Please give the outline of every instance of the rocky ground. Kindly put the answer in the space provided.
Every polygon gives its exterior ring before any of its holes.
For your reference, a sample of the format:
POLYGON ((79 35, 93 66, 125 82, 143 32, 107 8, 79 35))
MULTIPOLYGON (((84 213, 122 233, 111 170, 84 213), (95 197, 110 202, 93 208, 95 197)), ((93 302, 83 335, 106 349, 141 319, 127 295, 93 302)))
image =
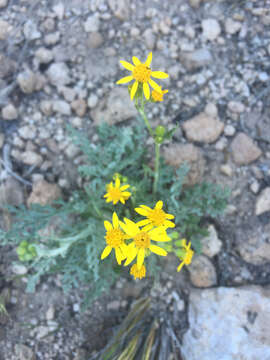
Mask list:
MULTIPOLYGON (((0 115, 1 181, 0 202, 18 205, 52 197, 61 192, 67 194, 82 183, 75 170, 82 160, 81 154, 66 134, 66 122, 83 131, 95 141, 95 126, 103 121, 125 124, 125 120, 135 119, 136 113, 125 86, 116 86, 115 82, 125 74, 119 63, 119 59, 130 60, 134 54, 143 60, 153 50, 153 69, 167 71, 171 77, 163 83, 169 91, 163 103, 148 108, 152 124, 180 125, 172 144, 163 148, 163 156, 176 167, 186 159, 192 166, 189 182, 196 183, 203 179, 229 186, 232 194, 225 216, 217 223, 209 225, 210 236, 204 240, 203 253, 195 258, 191 266, 179 274, 167 264, 169 275, 163 275, 164 292, 160 291, 160 296, 178 303, 179 313, 187 317, 182 338, 182 359, 215 359, 270 360, 270 336, 268 331, 270 320, 270 43, 270 0, 183 0, 179 1, 109 0, 0 0, 0 115)), ((12 291, 8 307, 10 318, 0 318, 0 360, 88 359, 92 352, 102 347, 112 332, 113 327, 124 317, 132 300, 148 292, 147 280, 134 284, 122 278, 111 293, 97 302, 85 313, 80 313, 80 294, 63 295, 57 279, 44 280, 35 295, 26 294, 24 290, 26 280, 24 267, 15 267, 8 261, 17 259, 13 250, 8 248, 6 253, 0 253, 0 292, 12 291), (3 277, 9 270, 15 275, 10 283, 3 277)))

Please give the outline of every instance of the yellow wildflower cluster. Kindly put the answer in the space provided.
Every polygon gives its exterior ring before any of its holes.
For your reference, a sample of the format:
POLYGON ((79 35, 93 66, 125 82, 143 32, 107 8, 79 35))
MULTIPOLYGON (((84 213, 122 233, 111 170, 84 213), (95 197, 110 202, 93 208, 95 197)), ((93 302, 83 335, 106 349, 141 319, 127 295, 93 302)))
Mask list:
POLYGON ((136 259, 136 261, 131 268, 130 273, 136 278, 140 279, 146 276, 145 258, 152 253, 162 256, 166 256, 168 252, 161 247, 154 244, 153 242, 166 242, 172 240, 166 233, 167 228, 176 226, 171 220, 175 217, 172 215, 167 213, 162 209, 163 205, 163 201, 158 201, 154 209, 152 209, 144 205, 142 205, 134 210, 147 218, 136 223, 125 217, 123 222, 119 220, 116 212, 113 213, 112 220, 112 224, 108 221, 104 221, 104 225, 106 230, 105 241, 106 239, 106 246, 101 255, 102 260, 108 256, 114 248, 116 260, 120 266, 125 259, 124 267, 128 265, 136 259))
POLYGON ((121 185, 119 174, 116 174, 115 181, 115 183, 111 182, 111 183, 107 185, 106 190, 107 188, 107 192, 104 196, 105 199, 106 197, 106 202, 112 202, 113 204, 114 205, 118 203, 119 201, 123 204, 125 204, 125 201, 131 196, 131 192, 126 191, 130 186, 129 184, 121 185))
POLYGON ((117 84, 125 84, 135 80, 130 89, 130 96, 132 101, 138 90, 142 90, 146 99, 149 100, 150 98, 150 91, 149 84, 153 89, 151 96, 151 100, 155 102, 163 101, 163 95, 169 91, 167 90, 162 90, 161 86, 156 83, 151 77, 159 79, 165 79, 169 76, 165 72, 159 71, 152 71, 150 67, 152 60, 152 52, 150 52, 144 64, 135 56, 132 57, 133 64, 123 60, 120 61, 121 65, 127 70, 131 71, 131 75, 124 77, 117 81, 117 84))

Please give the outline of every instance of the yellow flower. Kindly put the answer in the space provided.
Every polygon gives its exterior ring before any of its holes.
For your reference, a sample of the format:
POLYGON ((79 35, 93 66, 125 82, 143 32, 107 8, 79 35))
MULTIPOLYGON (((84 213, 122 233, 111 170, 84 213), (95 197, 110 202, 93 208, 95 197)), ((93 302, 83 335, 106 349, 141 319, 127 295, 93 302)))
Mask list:
POLYGON ((184 265, 188 265, 191 263, 194 252, 194 251, 190 249, 191 245, 191 243, 190 241, 187 245, 186 240, 187 239, 182 239, 182 243, 181 246, 183 249, 183 254, 179 256, 181 261, 181 262, 177 269, 178 273, 181 270, 184 265))
POLYGON ((136 212, 143 216, 147 217, 147 219, 139 221, 137 224, 139 226, 146 226, 147 229, 152 229, 150 228, 162 226, 166 228, 172 227, 171 228, 175 227, 175 224, 167 219, 174 219, 174 216, 170 214, 165 213, 162 209, 163 205, 163 201, 158 201, 156 204, 154 210, 149 207, 144 205, 140 205, 140 207, 136 208, 135 209, 136 212))
POLYGON ((141 279, 145 277, 146 275, 146 268, 144 264, 142 265, 140 269, 138 269, 138 267, 136 263, 134 264, 133 264, 130 270, 130 274, 133 275, 134 279, 138 279, 137 278, 141 279))
POLYGON ((125 202, 131 195, 131 193, 126 191, 125 190, 131 186, 127 184, 122 186, 121 185, 119 177, 117 176, 115 180, 115 184, 112 182, 106 186, 107 188, 107 192, 104 196, 104 198, 108 198, 106 200, 106 202, 113 202, 113 205, 117 204, 119 201, 123 204, 125 204, 125 202))
POLYGON ((124 77, 117 81, 117 84, 123 84, 128 83, 133 80, 135 80, 131 88, 130 95, 132 101, 135 95, 138 88, 138 85, 142 86, 144 94, 146 99, 149 100, 150 96, 150 92, 149 85, 155 90, 160 93, 162 93, 161 87, 153 80, 152 81, 151 76, 158 79, 164 79, 168 77, 167 73, 160 71, 152 71, 150 66, 152 59, 152 52, 150 52, 145 63, 141 63, 141 62, 137 57, 133 56, 132 58, 133 64, 122 60, 120 62, 123 66, 123 67, 132 72, 132 75, 124 77))
POLYGON ((161 93, 156 91, 157 90, 153 90, 151 95, 153 100, 153 101, 158 102, 162 102, 163 100, 163 95, 169 92, 167 91, 169 90, 162 90, 161 93))
POLYGON ((126 223, 120 222, 121 227, 127 235, 127 238, 132 238, 134 241, 127 245, 126 258, 125 266, 129 265, 137 256, 137 266, 140 271, 144 261, 145 256, 148 251, 152 252, 161 256, 166 256, 167 252, 162 248, 156 245, 151 244, 151 240, 156 241, 163 242, 172 240, 167 234, 164 227, 159 227, 151 230, 143 228, 141 230, 138 225, 125 217, 124 222, 126 223))
POLYGON ((106 231, 105 239, 107 244, 101 255, 101 261, 105 258, 110 254, 112 249, 114 249, 115 253, 116 259, 119 265, 121 265, 122 259, 123 261, 126 257, 127 246, 124 241, 127 238, 124 233, 119 227, 119 220, 117 215, 114 211, 112 218, 112 224, 108 221, 104 220, 104 226, 107 232, 106 231))

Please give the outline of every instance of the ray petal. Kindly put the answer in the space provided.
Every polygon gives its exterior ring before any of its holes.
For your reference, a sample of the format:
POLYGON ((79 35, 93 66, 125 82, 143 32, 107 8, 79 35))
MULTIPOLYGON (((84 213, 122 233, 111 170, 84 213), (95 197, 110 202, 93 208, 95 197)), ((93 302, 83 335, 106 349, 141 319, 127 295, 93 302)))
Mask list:
POLYGON ((139 214, 143 216, 148 216, 149 211, 145 210, 147 209, 138 208, 140 207, 133 209, 139 214))
POLYGON ((155 206, 155 209, 162 209, 163 205, 163 203, 161 200, 157 202, 155 206))
POLYGON ((112 249, 112 247, 110 246, 106 246, 101 255, 101 260, 102 260, 107 257, 110 253, 112 249))
POLYGON ((167 255, 167 251, 160 247, 155 245, 150 245, 149 248, 152 252, 156 254, 161 256, 165 256, 167 255))
POLYGON ((154 80, 150 79, 149 82, 150 86, 155 90, 161 94, 162 94, 162 90, 161 88, 154 80))
POLYGON ((110 222, 106 220, 104 222, 104 226, 107 231, 109 231, 113 229, 113 228, 110 222))
POLYGON ((139 271, 144 261, 145 253, 145 249, 140 249, 138 252, 137 261, 137 265, 139 271))
POLYGON ((169 75, 164 72, 160 71, 153 71, 151 72, 151 76, 153 76, 155 78, 159 79, 163 79, 168 78, 169 75))
POLYGON ((132 86, 130 94, 131 99, 132 101, 134 97, 138 87, 138 81, 135 81, 132 86))
POLYGON ((129 82, 133 80, 133 76, 127 76, 125 77, 124 77, 120 79, 115 83, 117 84, 124 84, 129 82))
POLYGON ((133 55, 132 60, 135 66, 136 66, 141 64, 141 62, 135 55, 134 57, 133 55))
POLYGON ((145 63, 146 66, 149 67, 150 67, 152 60, 152 53, 151 51, 148 55, 147 59, 145 63))
POLYGON ((117 215, 115 211, 113 214, 112 220, 113 226, 116 230, 117 229, 119 228, 119 220, 117 215))
POLYGON ((133 71, 134 69, 134 65, 131 64, 123 60, 120 61, 120 62, 124 68, 125 68, 130 71, 133 71))

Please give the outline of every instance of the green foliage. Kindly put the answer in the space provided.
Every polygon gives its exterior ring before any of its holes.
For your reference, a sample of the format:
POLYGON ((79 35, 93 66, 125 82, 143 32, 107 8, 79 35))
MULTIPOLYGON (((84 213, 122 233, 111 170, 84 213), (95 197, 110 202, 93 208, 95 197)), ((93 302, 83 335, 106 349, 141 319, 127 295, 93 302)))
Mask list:
MULTIPOLYGON (((184 188, 183 184, 188 171, 188 166, 184 165, 177 170, 165 164, 162 159, 160 166, 160 174, 156 197, 152 195, 153 172, 146 155, 146 142, 147 136, 145 128, 142 124, 132 128, 121 128, 104 124, 98 128, 99 141, 93 145, 82 133, 69 127, 70 133, 75 144, 79 146, 86 157, 87 163, 79 167, 78 171, 85 180, 84 188, 73 193, 69 201, 60 200, 51 206, 33 205, 30 210, 23 207, 8 209, 17 219, 9 233, 0 232, 1 245, 10 244, 18 245, 17 252, 20 260, 26 262, 31 269, 28 284, 28 290, 33 292, 42 275, 60 273, 63 289, 68 290, 81 284, 87 285, 86 302, 90 301, 111 285, 119 275, 127 272, 127 268, 115 268, 116 261, 113 254, 101 262, 100 256, 106 244, 104 239, 105 231, 103 223, 107 220, 111 221, 113 211, 117 212, 119 218, 127 217, 135 221, 141 219, 139 215, 133 211, 136 206, 143 204, 153 207, 157 200, 163 200, 165 211, 175 215, 176 228, 181 235, 191 241, 195 250, 199 250, 199 239, 207 233, 202 227, 203 218, 214 218, 221 214, 225 207, 228 192, 217 185, 205 184, 197 185, 191 188, 184 188), (111 182, 115 173, 120 173, 130 185, 132 196, 125 205, 106 203, 103 197, 106 191, 106 184, 111 182)), ((147 270, 148 275, 157 274, 155 261, 151 261, 147 270)))

